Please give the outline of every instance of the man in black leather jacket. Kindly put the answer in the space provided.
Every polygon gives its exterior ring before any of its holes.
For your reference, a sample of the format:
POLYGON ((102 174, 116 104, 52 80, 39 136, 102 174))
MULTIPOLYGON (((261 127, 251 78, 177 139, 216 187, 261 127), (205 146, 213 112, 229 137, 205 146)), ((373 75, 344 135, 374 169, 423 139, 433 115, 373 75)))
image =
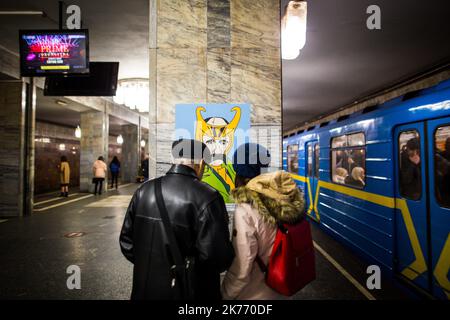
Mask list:
MULTIPOLYGON (((230 239, 228 225, 228 217, 224 201, 219 192, 208 185, 200 181, 204 166, 204 157, 209 153, 207 147, 201 142, 183 139, 174 142, 172 146, 172 153, 175 163, 161 180, 162 193, 172 227, 174 231, 178 246, 183 258, 187 256, 195 258, 195 299, 204 300, 220 300, 220 273, 226 270, 230 265, 234 256, 234 252, 230 239), (201 152, 191 152, 200 148, 201 152)), ((163 225, 155 198, 155 179, 142 184, 135 192, 128 208, 120 235, 120 246, 123 254, 134 265, 132 299, 174 299, 171 287, 170 267, 174 264, 163 225)))

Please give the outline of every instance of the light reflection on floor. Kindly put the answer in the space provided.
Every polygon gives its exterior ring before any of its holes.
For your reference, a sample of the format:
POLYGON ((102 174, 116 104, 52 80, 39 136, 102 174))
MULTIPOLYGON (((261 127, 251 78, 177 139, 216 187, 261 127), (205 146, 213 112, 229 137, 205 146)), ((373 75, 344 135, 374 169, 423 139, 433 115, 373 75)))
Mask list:
POLYGON ((95 207, 100 208, 98 207, 105 208, 109 207, 120 208, 127 208, 131 200, 132 196, 133 195, 113 195, 115 196, 110 196, 106 198, 89 204, 84 207, 95 207))

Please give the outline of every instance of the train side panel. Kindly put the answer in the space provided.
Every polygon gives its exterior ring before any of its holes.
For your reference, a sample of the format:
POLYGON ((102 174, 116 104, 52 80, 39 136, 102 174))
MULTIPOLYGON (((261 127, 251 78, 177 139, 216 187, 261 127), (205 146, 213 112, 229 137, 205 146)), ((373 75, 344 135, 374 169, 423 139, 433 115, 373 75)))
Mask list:
MULTIPOLYGON (((433 290, 434 295, 440 297, 450 297, 448 276, 450 248, 440 241, 440 247, 430 249, 439 252, 438 270, 428 270, 424 266, 428 258, 428 240, 426 236, 426 227, 420 217, 424 213, 413 211, 413 203, 398 195, 398 137, 394 133, 401 124, 423 122, 450 116, 450 81, 445 81, 435 87, 424 90, 415 98, 404 101, 400 98, 387 102, 377 110, 366 114, 357 114, 344 121, 287 137, 283 141, 283 169, 291 172, 293 177, 305 195, 308 215, 330 234, 353 249, 370 263, 377 264, 390 274, 408 278, 414 284, 423 288, 428 286, 423 280, 434 272, 439 280, 438 290, 433 290), (334 137, 363 132, 365 139, 365 186, 358 188, 333 182, 332 151, 331 143, 334 137), (292 166, 287 164, 289 156, 287 150, 291 145, 298 145, 297 171, 293 173, 292 166), (319 149, 319 159, 315 159, 307 149, 309 144, 317 142, 319 149), (314 179, 307 167, 316 161, 319 165, 318 179, 314 179), (414 273, 399 267, 399 256, 413 269, 420 270, 414 273)), ((434 175, 430 174, 429 183, 434 184, 434 175)), ((447 234, 450 227, 446 224, 447 234)))

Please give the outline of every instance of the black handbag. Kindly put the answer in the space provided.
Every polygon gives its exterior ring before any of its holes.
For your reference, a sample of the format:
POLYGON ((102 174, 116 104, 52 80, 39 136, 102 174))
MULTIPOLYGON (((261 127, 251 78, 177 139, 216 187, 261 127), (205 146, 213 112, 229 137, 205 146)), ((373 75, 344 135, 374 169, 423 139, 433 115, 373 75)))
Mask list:
POLYGON ((173 293, 173 298, 179 300, 193 300, 195 297, 195 261, 194 257, 189 257, 183 258, 176 241, 175 235, 169 218, 162 193, 161 183, 162 177, 155 180, 155 195, 157 204, 161 219, 163 223, 165 231, 169 244, 170 250, 174 263, 170 268, 169 272, 171 279, 170 287, 173 293))

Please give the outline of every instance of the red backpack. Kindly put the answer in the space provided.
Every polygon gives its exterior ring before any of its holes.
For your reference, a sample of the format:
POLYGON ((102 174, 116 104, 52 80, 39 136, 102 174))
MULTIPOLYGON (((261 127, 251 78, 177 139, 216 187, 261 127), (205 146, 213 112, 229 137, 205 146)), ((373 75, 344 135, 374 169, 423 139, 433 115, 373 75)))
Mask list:
POLYGON ((257 257, 257 263, 266 275, 266 284, 274 290, 283 295, 287 296, 291 296, 296 293, 309 283, 315 279, 315 257, 310 226, 306 219, 302 219, 299 223, 293 225, 283 224, 279 224, 271 254, 269 261, 268 268, 264 265, 259 257, 257 257))

